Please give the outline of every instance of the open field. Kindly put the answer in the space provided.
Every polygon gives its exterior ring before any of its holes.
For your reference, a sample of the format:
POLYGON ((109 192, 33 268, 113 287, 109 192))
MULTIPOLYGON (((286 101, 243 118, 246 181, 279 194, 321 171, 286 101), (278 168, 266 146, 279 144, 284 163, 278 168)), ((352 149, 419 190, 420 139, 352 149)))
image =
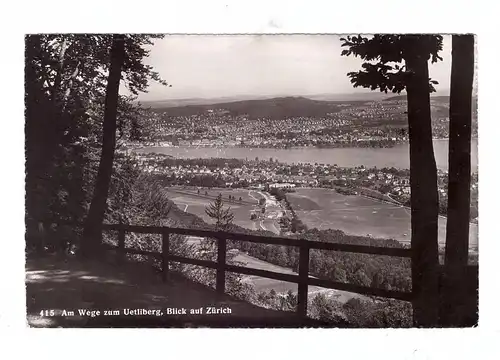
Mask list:
POLYGON ((213 220, 208 217, 205 212, 206 207, 221 193, 226 207, 230 207, 234 215, 233 223, 239 226, 253 230, 261 229, 276 232, 278 231, 273 220, 263 220, 262 222, 250 220, 250 216, 253 211, 259 211, 258 205, 258 201, 262 196, 258 191, 239 189, 200 189, 200 195, 197 190, 177 188, 166 188, 165 191, 168 197, 182 210, 197 215, 207 222, 212 224, 213 220), (229 201, 229 195, 235 196, 236 201, 229 201), (240 196, 242 199, 241 203, 239 200, 240 196))
MULTIPOLYGON (((401 206, 380 202, 376 200, 360 196, 346 196, 329 189, 305 189, 299 188, 296 192, 287 195, 290 202, 299 217, 309 228, 328 229, 339 229, 348 234, 363 236, 369 234, 373 237, 378 238, 393 239, 403 242, 409 242, 411 233, 411 222, 410 210, 401 206)), ((471 250, 476 250, 478 245, 478 229, 477 224, 471 224, 469 242, 471 250)), ((439 243, 444 246, 446 230, 446 218, 439 217, 439 243)))
MULTIPOLYGON (((171 200, 182 210, 196 215, 200 217, 205 221, 209 223, 213 222, 205 212, 206 207, 213 202, 213 199, 200 196, 198 196, 195 192, 191 195, 182 194, 174 191, 166 190, 166 191, 170 200, 171 200)), ((246 204, 239 204, 238 202, 230 203, 228 201, 226 206, 230 206, 231 210, 234 215, 234 224, 251 229, 257 229, 258 224, 251 220, 250 217, 251 212, 254 208, 254 206, 246 204)), ((240 195, 234 192, 234 196, 238 199, 240 195)), ((216 192, 212 190, 212 192, 216 192)))
POLYGON ((175 192, 181 194, 197 196, 201 198, 207 198, 211 200, 215 199, 221 193, 225 202, 230 203, 229 199, 229 195, 236 197, 234 203, 244 203, 246 205, 250 205, 257 204, 260 197, 262 197, 258 192, 251 190, 241 189, 219 188, 214 188, 210 189, 206 188, 200 188, 198 194, 198 189, 196 188, 171 187, 167 189, 171 192, 175 192), (239 199, 241 197, 242 201, 240 202, 239 199))
MULTIPOLYGON (((257 292, 268 292, 273 289, 278 293, 287 293, 290 289, 293 293, 297 293, 298 284, 297 284, 255 276, 245 276, 244 279, 253 284, 257 292)), ((233 259, 243 263, 245 267, 253 268, 281 273, 298 275, 294 272, 291 269, 272 264, 258 259, 241 252, 233 259)), ((353 293, 337 290, 321 288, 316 286, 309 286, 308 291, 310 295, 321 292, 324 292, 327 296, 332 297, 341 302, 346 302, 352 298, 367 298, 363 296, 355 293, 353 293)))

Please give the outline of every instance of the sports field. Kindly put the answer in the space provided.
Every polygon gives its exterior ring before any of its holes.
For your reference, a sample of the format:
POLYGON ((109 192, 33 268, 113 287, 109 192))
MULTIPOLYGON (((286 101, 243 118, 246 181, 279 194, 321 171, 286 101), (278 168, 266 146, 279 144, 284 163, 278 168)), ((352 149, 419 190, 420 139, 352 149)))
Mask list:
MULTIPOLYGON (((258 191, 239 189, 200 189, 200 195, 196 189, 170 188, 166 188, 165 190, 169 198, 182 210, 195 214, 199 216, 209 223, 214 222, 205 214, 205 209, 220 193, 225 201, 225 206, 231 206, 231 209, 234 214, 234 223, 243 227, 255 230, 262 227, 270 231, 276 228, 275 220, 271 219, 265 219, 261 221, 254 221, 250 220, 250 215, 253 210, 257 209, 258 200, 262 197, 266 199, 266 207, 268 213, 281 212, 281 209, 274 199, 267 194, 258 191), (235 196, 236 201, 229 201, 229 195, 235 196), (243 199, 239 203, 239 197, 243 199)), ((272 288, 278 293, 285 293, 290 290, 295 293, 297 292, 297 284, 271 279, 254 276, 244 276, 245 281, 252 283, 258 292, 269 292, 272 288)), ((243 263, 243 266, 253 268, 289 274, 296 274, 291 269, 275 265, 258 259, 241 252, 234 259, 243 263)), ((339 301, 345 302, 354 297, 364 297, 362 295, 336 290, 326 289, 314 286, 309 286, 309 294, 324 292, 327 296, 335 298, 339 301)), ((198 244, 200 240, 195 237, 189 237, 188 242, 194 244, 198 244)))
POLYGON ((208 205, 213 202, 216 197, 221 193, 224 200, 225 208, 230 207, 234 217, 233 223, 242 227, 247 228, 252 230, 256 230, 260 228, 259 222, 250 220, 251 211, 257 210, 258 199, 262 196, 253 190, 235 189, 200 189, 200 195, 197 190, 177 188, 165 188, 168 198, 173 201, 181 210, 194 214, 200 217, 205 221, 209 223, 214 222, 206 215, 205 210, 208 205), (232 201, 229 200, 229 195, 234 196, 236 200, 232 201), (238 201, 241 196, 242 202, 238 201))
POLYGON ((221 193, 223 198, 227 203, 229 200, 229 195, 236 197, 234 202, 239 203, 239 199, 241 196, 241 202, 250 205, 257 204, 260 197, 262 197, 258 191, 243 189, 217 188, 213 188, 209 189, 203 188, 198 189, 196 188, 170 187, 166 189, 169 191, 181 194, 192 195, 208 198, 211 200, 215 199, 221 193))
MULTIPOLYGON (((330 189, 306 189, 298 188, 296 192, 287 195, 290 202, 299 217, 309 228, 328 229, 339 229, 348 234, 363 236, 369 234, 373 237, 378 238, 393 239, 403 242, 409 242, 411 233, 411 218, 409 209, 396 205, 380 202, 376 200, 360 196, 348 196, 340 194, 330 189)), ((470 224, 470 238, 469 243, 472 250, 477 249, 478 240, 477 224, 470 224)), ((446 218, 439 217, 439 244, 445 245, 446 218)))

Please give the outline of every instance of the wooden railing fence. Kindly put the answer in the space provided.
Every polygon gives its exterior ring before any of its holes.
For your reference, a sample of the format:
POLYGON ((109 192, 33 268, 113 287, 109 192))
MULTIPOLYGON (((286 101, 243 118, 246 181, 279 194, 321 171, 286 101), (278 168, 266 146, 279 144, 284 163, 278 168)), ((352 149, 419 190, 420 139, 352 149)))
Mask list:
MULTIPOLYGON (((427 303, 439 306, 435 299, 443 296, 443 292, 447 285, 446 267, 439 266, 433 270, 427 269, 421 253, 409 248, 379 247, 360 245, 323 242, 281 237, 269 237, 245 234, 194 229, 153 226, 146 226, 119 224, 102 224, 102 231, 118 231, 118 243, 117 248, 120 259, 124 259, 126 254, 135 254, 155 257, 162 261, 162 278, 166 283, 169 278, 169 262, 176 262, 216 269, 216 291, 221 294, 225 293, 225 282, 226 272, 230 272, 267 278, 298 284, 297 315, 303 317, 307 315, 308 292, 308 285, 357 293, 369 296, 388 298, 412 302, 414 326, 434 327, 438 322, 435 312, 435 306, 421 306, 427 303), (400 257, 412 259, 412 292, 406 292, 369 287, 323 279, 316 278, 309 275, 309 258, 311 249, 400 257), (226 264, 227 240, 299 247, 299 267, 297 275, 226 264), (170 253, 170 234, 176 234, 216 239, 218 248, 216 261, 205 260, 185 257, 170 253), (162 239, 161 252, 148 251, 125 247, 126 233, 160 234, 162 239), (420 269, 419 273, 428 272, 433 272, 437 279, 438 285, 434 293, 425 293, 421 291, 423 285, 414 272, 415 269, 420 269)), ((462 293, 455 295, 464 299, 461 311, 461 326, 472 326, 477 319, 478 265, 468 265, 463 270, 463 278, 464 288, 462 293)), ((82 227, 84 224, 62 221, 40 221, 36 223, 50 226, 54 224, 73 227, 82 227)), ((441 313, 447 313, 447 309, 441 309, 441 313)))
POLYGON ((118 231, 118 250, 121 255, 130 254, 146 255, 156 257, 162 261, 162 275, 164 281, 168 281, 169 262, 174 262, 195 265, 216 269, 216 291, 221 294, 225 293, 225 272, 231 272, 279 280, 298 284, 297 312, 298 316, 306 316, 307 311, 308 285, 316 286, 324 288, 341 290, 360 294, 408 301, 412 301, 412 293, 368 287, 316 278, 309 276, 309 253, 313 249, 403 257, 411 258, 411 250, 406 248, 375 247, 371 246, 321 242, 279 237, 264 237, 254 235, 214 231, 180 228, 115 224, 103 224, 103 231, 118 231), (252 242, 257 243, 299 247, 299 268, 298 275, 280 273, 271 271, 226 264, 226 248, 227 240, 252 242), (212 238, 217 240, 217 262, 180 256, 169 253, 169 246, 170 234, 177 234, 212 238), (125 247, 125 233, 135 233, 158 234, 162 235, 162 253, 134 249, 125 247))

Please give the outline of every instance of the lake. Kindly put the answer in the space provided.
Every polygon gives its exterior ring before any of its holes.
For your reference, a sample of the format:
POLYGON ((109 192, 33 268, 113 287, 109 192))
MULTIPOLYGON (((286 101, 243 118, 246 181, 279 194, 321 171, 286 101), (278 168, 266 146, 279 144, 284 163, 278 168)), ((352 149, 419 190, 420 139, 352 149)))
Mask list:
MULTIPOLYGON (((152 152, 165 154, 178 158, 222 158, 253 159, 257 157, 262 160, 267 160, 271 159, 286 163, 315 163, 336 164, 341 167, 353 167, 362 165, 371 168, 395 167, 409 169, 409 144, 407 143, 390 148, 316 148, 312 147, 284 149, 241 148, 237 147, 195 147, 189 146, 167 147, 149 147, 137 150, 141 152, 152 152)), ((443 139, 433 140, 435 157, 438 169, 447 170, 448 166, 448 139, 443 139)), ((477 139, 473 139, 471 145, 471 167, 473 172, 477 172, 478 166, 478 158, 477 139)))

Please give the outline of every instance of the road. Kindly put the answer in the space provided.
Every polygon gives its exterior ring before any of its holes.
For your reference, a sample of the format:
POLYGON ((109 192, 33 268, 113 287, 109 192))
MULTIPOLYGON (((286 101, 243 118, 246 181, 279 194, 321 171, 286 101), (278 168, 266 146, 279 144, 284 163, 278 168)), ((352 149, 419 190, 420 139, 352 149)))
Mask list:
POLYGON ((262 219, 258 222, 261 229, 266 231, 270 231, 278 235, 280 234, 280 230, 276 225, 282 211, 280 204, 270 195, 264 192, 256 190, 249 190, 248 195, 254 199, 259 200, 251 193, 253 192, 257 194, 262 198, 266 199, 265 207, 266 205, 266 214, 265 212, 266 219, 262 219))

